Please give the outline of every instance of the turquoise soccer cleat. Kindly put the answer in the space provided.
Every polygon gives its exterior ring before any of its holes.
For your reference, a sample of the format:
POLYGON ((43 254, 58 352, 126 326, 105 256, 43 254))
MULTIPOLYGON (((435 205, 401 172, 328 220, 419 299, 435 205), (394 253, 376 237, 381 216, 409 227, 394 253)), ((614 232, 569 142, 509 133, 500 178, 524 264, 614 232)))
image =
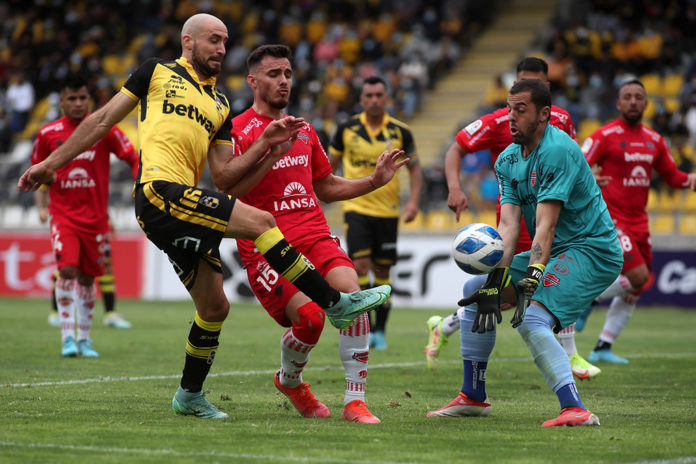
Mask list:
POLYGON ((193 393, 184 391, 180 386, 172 400, 172 407, 175 412, 182 415, 191 415, 202 418, 224 419, 229 417, 227 413, 222 412, 209 402, 205 397, 205 393, 201 392, 197 392, 193 393))
POLYGON ((77 344, 80 355, 84 357, 90 357, 95 358, 100 356, 92 346, 91 341, 92 340, 86 339, 84 340, 80 340, 77 344))
POLYGON ((76 357, 78 354, 78 347, 73 336, 69 336, 65 338, 62 344, 61 353, 62 357, 76 357))
POLYGON ((335 328, 344 329, 350 327, 355 319, 362 314, 383 304, 389 297, 391 290, 389 284, 351 293, 341 293, 341 297, 338 303, 331 307, 324 310, 331 323, 335 328))
POLYGON ((622 358, 615 354, 609 349, 602 349, 600 350, 593 350, 590 354, 588 360, 591 362, 603 362, 617 364, 627 364, 630 362, 626 359, 622 358))

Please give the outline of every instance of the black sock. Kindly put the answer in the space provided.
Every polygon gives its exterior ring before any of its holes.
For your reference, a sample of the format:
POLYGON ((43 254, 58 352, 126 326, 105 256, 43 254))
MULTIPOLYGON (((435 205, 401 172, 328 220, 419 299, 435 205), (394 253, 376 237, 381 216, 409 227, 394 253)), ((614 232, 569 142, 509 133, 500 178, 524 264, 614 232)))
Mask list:
POLYGON ((287 241, 277 227, 267 231, 254 241, 257 248, 263 255, 268 263, 272 267, 320 306, 328 309, 340 300, 340 293, 331 287, 328 283, 306 258, 287 242, 287 241))
POLYGON ((607 342, 600 340, 599 340, 594 350, 596 351, 599 350, 607 350, 611 349, 612 343, 607 342))
POLYGON ((181 388, 188 392, 200 392, 213 362, 219 343, 219 336, 223 322, 208 322, 204 321, 196 314, 195 318, 190 331, 186 348, 186 355, 185 364, 181 381, 181 388))

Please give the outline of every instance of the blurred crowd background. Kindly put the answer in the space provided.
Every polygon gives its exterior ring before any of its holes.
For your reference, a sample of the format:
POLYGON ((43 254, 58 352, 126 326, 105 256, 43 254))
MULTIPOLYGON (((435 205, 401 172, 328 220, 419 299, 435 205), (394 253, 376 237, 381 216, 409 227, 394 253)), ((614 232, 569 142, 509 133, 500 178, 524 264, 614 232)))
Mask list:
MULTIPOLYGON (((293 47, 295 79, 288 113, 303 116, 317 128, 325 145, 337 124, 359 111, 358 94, 363 78, 377 74, 387 79, 391 98, 390 113, 408 123, 418 116, 423 101, 448 76, 476 40, 514 0, 433 0, 277 0, 273 1, 115 0, 107 2, 84 0, 0 1, 0 180, 0 221, 11 222, 6 216, 9 210, 28 209, 34 204, 30 196, 16 193, 16 180, 27 164, 32 141, 40 126, 60 117, 57 89, 63 77, 72 71, 85 75, 96 107, 106 102, 127 79, 129 72, 149 57, 176 58, 180 55, 180 26, 187 17, 200 11, 217 15, 228 25, 230 39, 224 69, 217 84, 231 101, 233 113, 239 113, 251 105, 252 97, 246 83, 245 57, 256 45, 280 41, 293 47)), ((678 166, 692 172, 696 145, 696 0, 557 0, 551 20, 529 47, 530 53, 548 60, 554 103, 570 111, 581 141, 596 128, 617 116, 615 109, 616 84, 631 74, 643 80, 651 101, 643 121, 667 138, 678 166)), ((497 192, 488 154, 479 153, 466 157, 462 174, 475 190, 473 211, 492 209, 497 192)), ((443 141, 443 151, 424 165, 427 183, 423 202, 424 212, 443 209, 446 192, 443 174, 444 152, 458 130, 471 120, 453 121, 450 139, 443 141)), ((506 73, 490 76, 490 87, 477 104, 480 115, 505 105, 507 90, 514 79, 515 60, 506 73)), ((671 214, 675 233, 687 198, 680 193, 660 195, 661 184, 656 182, 651 208, 657 213, 671 214)), ((130 204, 127 169, 114 166, 111 204, 130 204)), ((135 118, 120 125, 136 144, 135 118)))

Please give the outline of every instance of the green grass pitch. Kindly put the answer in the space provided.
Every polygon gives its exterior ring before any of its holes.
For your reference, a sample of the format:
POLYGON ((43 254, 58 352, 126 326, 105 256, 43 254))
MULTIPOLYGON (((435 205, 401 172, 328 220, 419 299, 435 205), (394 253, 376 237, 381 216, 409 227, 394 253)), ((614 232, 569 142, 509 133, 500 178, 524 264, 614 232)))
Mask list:
MULTIPOLYGON (((630 360, 629 366, 599 365, 604 371, 597 379, 577 383, 585 405, 599 416, 601 427, 543 429, 540 423, 559 414, 557 399, 543 381, 519 335, 508 325, 513 313, 505 312, 487 374, 487 388, 494 410, 489 418, 426 419, 426 413, 449 402, 460 389, 462 372, 457 332, 443 352, 438 370, 429 372, 422 353, 426 340, 425 322, 431 314, 447 315, 447 310, 393 308, 388 325, 388 351, 371 351, 367 391, 368 406, 382 421, 381 425, 347 423, 341 420, 344 378, 338 354, 338 333, 328 323, 303 376, 315 393, 333 412, 329 419, 304 419, 273 386, 272 377, 279 364, 279 340, 283 331, 257 304, 233 305, 223 328, 219 352, 205 386, 210 400, 232 417, 228 420, 213 421, 175 415, 170 406, 183 365, 185 343, 193 311, 191 302, 118 301, 118 310, 135 325, 129 330, 108 329, 102 325, 102 307, 98 304, 92 337, 100 359, 61 359, 59 330, 47 325, 49 303, 45 300, 1 299, 0 304, 0 463, 176 463, 183 462, 356 463, 426 463, 473 462, 548 463, 696 463, 696 312, 666 308, 638 308, 614 349, 630 360)), ((604 321, 605 309, 599 308, 576 338, 581 354, 588 356, 604 321)))

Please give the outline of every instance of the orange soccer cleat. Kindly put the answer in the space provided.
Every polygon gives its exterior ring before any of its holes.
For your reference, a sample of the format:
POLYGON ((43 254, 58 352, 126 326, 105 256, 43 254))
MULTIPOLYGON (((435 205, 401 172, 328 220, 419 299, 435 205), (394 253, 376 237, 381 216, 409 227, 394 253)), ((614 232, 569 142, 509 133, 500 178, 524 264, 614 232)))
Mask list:
POLYGON ((558 426, 598 426, 600 423, 597 416, 584 408, 578 407, 571 407, 562 409, 561 414, 556 418, 545 421, 542 425, 543 427, 558 426))
POLYGON ((353 422, 366 423, 380 423, 380 420, 369 411, 364 401, 360 400, 354 400, 345 405, 342 416, 344 420, 353 422))
POLYGON ((310 390, 310 385, 304 382, 295 387, 285 387, 280 382, 278 371, 274 377, 274 384, 278 390, 286 396, 297 410, 305 417, 319 417, 323 418, 330 417, 330 412, 327 406, 320 402, 310 390))

